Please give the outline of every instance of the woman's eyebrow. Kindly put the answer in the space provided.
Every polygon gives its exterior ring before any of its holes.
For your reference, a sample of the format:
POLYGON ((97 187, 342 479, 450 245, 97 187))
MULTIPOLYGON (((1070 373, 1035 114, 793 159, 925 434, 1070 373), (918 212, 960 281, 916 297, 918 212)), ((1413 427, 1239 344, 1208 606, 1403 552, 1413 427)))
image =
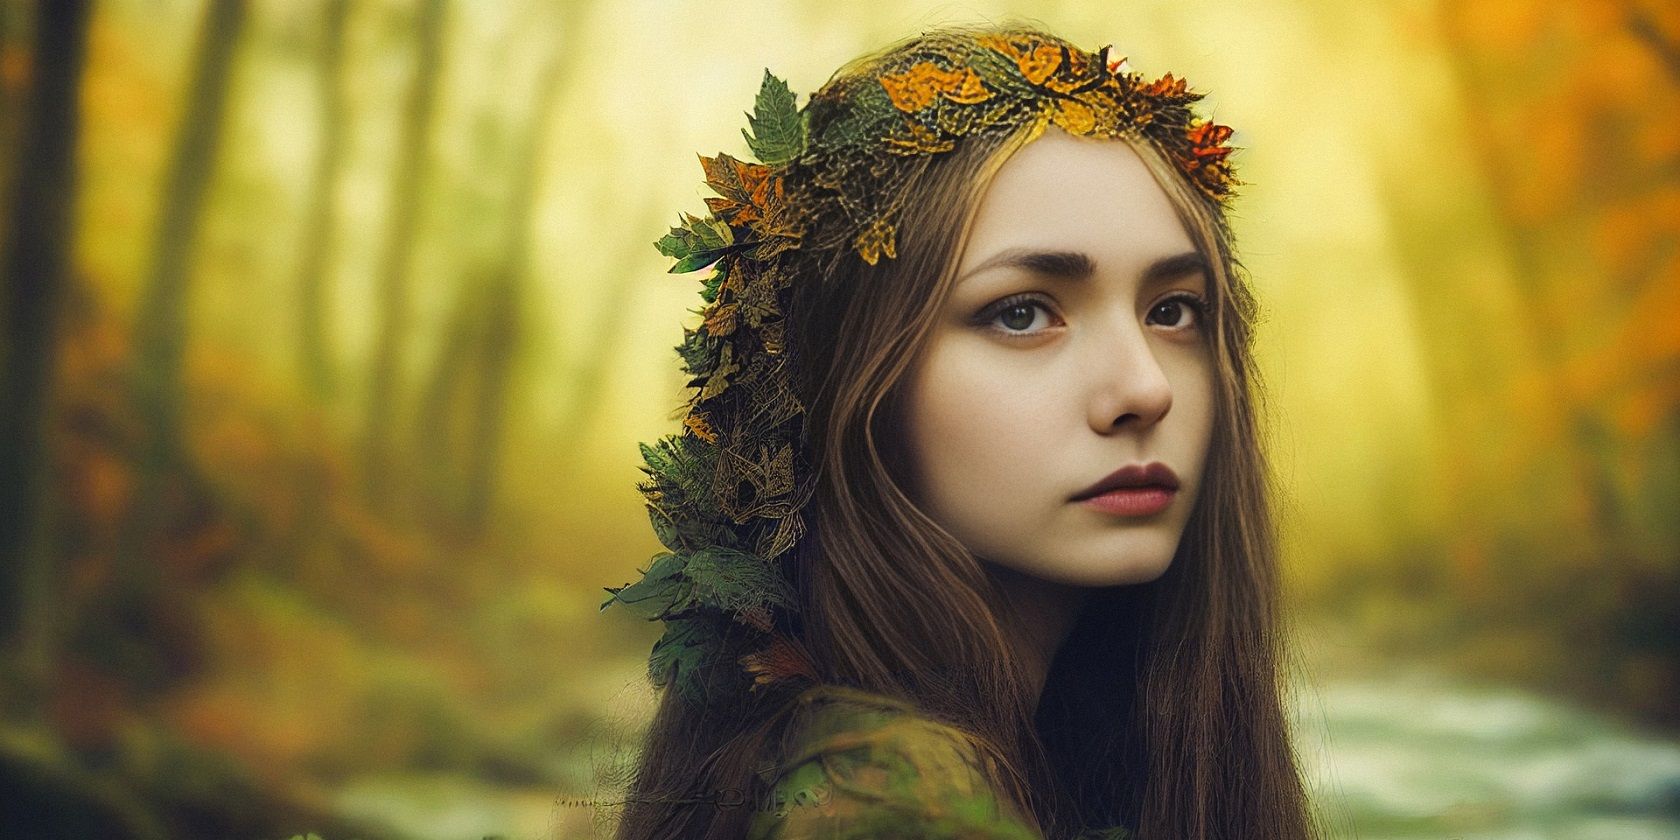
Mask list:
POLYGON ((987 259, 961 277, 957 282, 987 271, 1003 268, 1015 268, 1050 277, 1074 280, 1083 280, 1095 273, 1095 262, 1084 252, 1055 250, 1047 251, 1016 247, 1004 250, 987 259))
MULTIPOLYGON (((1025 248, 1011 248, 997 253, 957 279, 958 283, 979 273, 1000 268, 1013 268, 1025 270, 1042 276, 1077 281, 1086 280, 1095 273, 1095 261, 1083 252, 1059 250, 1036 250, 1025 248)), ((1147 287, 1164 283, 1198 272, 1207 272, 1207 263, 1200 253, 1193 250, 1155 260, 1142 273, 1142 284, 1147 287)))
POLYGON ((1200 252, 1190 251, 1156 260, 1143 272, 1142 284, 1147 287, 1161 284, 1199 273, 1206 275, 1208 271, 1208 264, 1200 252))

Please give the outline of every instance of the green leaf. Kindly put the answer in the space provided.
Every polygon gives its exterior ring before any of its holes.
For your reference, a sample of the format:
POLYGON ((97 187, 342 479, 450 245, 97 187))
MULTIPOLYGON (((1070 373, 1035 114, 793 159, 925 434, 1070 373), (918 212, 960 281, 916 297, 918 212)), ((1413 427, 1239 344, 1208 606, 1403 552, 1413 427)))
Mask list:
POLYGON ((717 265, 716 271, 703 280, 703 286, 700 296, 705 302, 710 303, 715 301, 720 288, 727 276, 727 262, 717 265))
POLYGON ((712 638, 702 623, 689 620, 675 619, 667 622, 665 632, 653 646, 649 661, 649 673, 655 687, 664 687, 668 669, 675 665, 675 673, 670 675, 685 691, 696 682, 689 677, 705 663, 707 647, 712 638))
POLYGON ((693 599, 727 612, 735 612, 768 604, 790 607, 793 603, 793 595, 776 570, 755 554, 719 548, 709 548, 697 552, 689 558, 682 573, 691 585, 693 599))
POLYGON ((672 228, 668 234, 654 243, 661 253, 678 259, 677 263, 668 273, 681 273, 698 269, 714 262, 736 243, 731 227, 720 220, 710 217, 703 218, 683 213, 683 224, 672 228))
POLYGON ((680 433, 665 436, 652 445, 639 443, 646 464, 640 468, 649 477, 638 486, 647 497, 650 520, 661 543, 672 551, 687 551, 699 546, 712 545, 732 546, 737 542, 731 530, 723 525, 727 518, 717 508, 716 497, 712 490, 718 456, 717 447, 694 436, 680 433))
POLYGON ((602 611, 614 603, 621 603, 635 615, 648 620, 658 620, 674 613, 682 613, 704 606, 731 613, 772 605, 787 607, 793 604, 792 592, 772 567, 754 554, 714 546, 683 553, 660 553, 638 581, 623 587, 605 588, 611 595, 601 606, 602 611))
POLYGON ((702 251, 683 257, 669 269, 668 273, 684 273, 694 271, 705 267, 717 261, 726 251, 702 251))
POLYGON ((675 518, 665 511, 650 505, 648 511, 653 528, 661 544, 673 551, 685 551, 694 546, 717 543, 728 539, 727 532, 717 523, 707 518, 700 518, 692 511, 675 518))
POLYGON ((750 131, 743 129, 742 133, 753 153, 761 163, 772 166, 783 164, 799 156, 806 147, 808 115, 797 110, 795 96, 784 81, 775 77, 766 69, 761 87, 756 99, 754 113, 748 115, 750 131))
POLYGON ((688 598, 690 588, 673 577, 684 569, 684 559, 672 553, 661 553, 644 573, 642 579, 623 587, 606 589, 612 594, 601 606, 602 611, 614 603, 621 603, 639 617, 654 621, 681 601, 688 598))
POLYGON ((684 343, 675 348, 683 361, 685 371, 695 375, 708 374, 716 365, 716 360, 720 352, 720 343, 724 340, 713 336, 704 330, 696 329, 684 329, 684 343))

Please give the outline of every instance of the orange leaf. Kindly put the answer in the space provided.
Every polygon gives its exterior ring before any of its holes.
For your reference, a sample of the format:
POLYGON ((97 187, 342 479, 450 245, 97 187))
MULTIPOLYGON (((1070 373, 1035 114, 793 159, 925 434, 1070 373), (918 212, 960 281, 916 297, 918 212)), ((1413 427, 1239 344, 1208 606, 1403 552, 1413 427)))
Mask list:
POLYGON ((1058 46, 1031 40, 1013 41, 1003 36, 988 36, 979 40, 984 45, 1015 60, 1020 71, 1031 84, 1040 85, 1057 71, 1062 62, 1062 52, 1058 46))
POLYGON ((902 73, 882 75, 879 80, 894 104, 900 111, 915 112, 929 105, 942 95, 951 101, 963 104, 974 104, 990 98, 991 94, 973 69, 965 66, 960 70, 946 70, 923 60, 902 73))
POLYGON ((692 412, 685 418, 684 425, 698 437, 710 443, 717 443, 718 436, 708 423, 704 412, 692 412))
POLYGON ((1184 96, 1187 92, 1187 80, 1180 78, 1176 78, 1169 72, 1158 80, 1140 88, 1141 93, 1150 97, 1163 97, 1174 98, 1184 96))
POLYGON ((814 680, 819 678, 808 654, 795 642, 777 634, 765 649, 742 657, 738 661, 750 673, 755 674, 753 689, 796 676, 803 676, 814 680))

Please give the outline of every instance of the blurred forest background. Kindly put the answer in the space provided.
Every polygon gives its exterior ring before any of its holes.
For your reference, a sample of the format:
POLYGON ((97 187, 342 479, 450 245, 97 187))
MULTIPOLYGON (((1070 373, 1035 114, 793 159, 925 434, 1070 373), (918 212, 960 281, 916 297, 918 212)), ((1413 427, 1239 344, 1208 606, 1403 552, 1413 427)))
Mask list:
POLYGON ((1341 837, 1669 837, 1680 828, 1680 12, 1670 0, 915 2, 569 0, 0 0, 0 638, 0 830, 94 837, 590 837, 649 702, 644 659, 658 628, 598 610, 603 587, 631 581, 657 548, 637 491, 638 443, 672 431, 685 393, 674 351, 700 283, 671 274, 651 243, 705 195, 696 153, 748 154, 739 132, 766 67, 806 94, 850 57, 940 22, 1025 17, 1093 49, 1111 41, 1145 75, 1187 75, 1217 121, 1236 126, 1239 246, 1270 316, 1260 336, 1287 507, 1287 575, 1303 653, 1301 732, 1321 807, 1341 837))

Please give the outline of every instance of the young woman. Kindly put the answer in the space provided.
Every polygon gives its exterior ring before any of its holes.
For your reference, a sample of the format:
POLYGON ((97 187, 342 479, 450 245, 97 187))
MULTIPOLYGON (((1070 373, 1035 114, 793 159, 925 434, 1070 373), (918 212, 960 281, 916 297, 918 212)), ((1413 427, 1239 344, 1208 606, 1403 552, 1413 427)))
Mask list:
POLYGON ((618 826, 618 838, 990 837, 1299 838, 1314 834, 1285 722, 1273 530, 1249 342, 1255 307, 1233 256, 1224 211, 1233 184, 1226 129, 1195 116, 1183 80, 1143 81, 1106 48, 1092 54, 1042 31, 1006 27, 936 29, 845 65, 803 107, 768 73, 747 136, 759 162, 701 158, 717 197, 658 244, 684 270, 713 267, 703 286, 703 321, 679 347, 696 391, 681 433, 644 449, 650 515, 667 552, 608 600, 667 623, 649 668, 663 694, 618 826))

